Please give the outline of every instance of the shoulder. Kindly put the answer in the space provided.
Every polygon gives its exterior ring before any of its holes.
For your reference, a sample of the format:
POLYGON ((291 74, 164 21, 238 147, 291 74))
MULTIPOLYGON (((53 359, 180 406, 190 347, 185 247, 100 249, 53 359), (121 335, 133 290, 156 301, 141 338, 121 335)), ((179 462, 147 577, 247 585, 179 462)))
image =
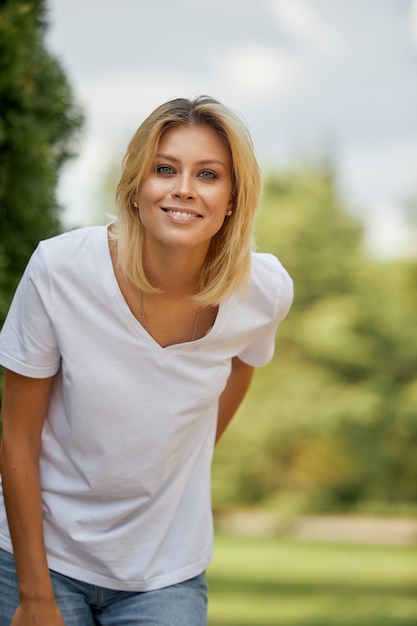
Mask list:
POLYGON ((94 241, 98 241, 101 237, 105 235, 107 228, 106 226, 91 226, 89 227, 84 227, 65 232, 52 238, 46 239, 40 242, 38 247, 41 253, 52 255, 56 254, 61 256, 63 252, 75 252, 82 251, 86 252, 91 249, 91 245, 94 241))
POLYGON ((293 282, 289 274, 277 257, 269 253, 252 253, 250 278, 247 295, 249 299, 260 307, 266 308, 275 319, 283 319, 290 309, 293 299, 293 282))
POLYGON ((42 240, 39 244, 33 256, 33 262, 43 263, 48 267, 51 272, 56 273, 68 270, 71 274, 71 270, 79 272, 81 267, 87 269, 88 265, 96 259, 98 252, 101 256, 107 249, 107 226, 92 226, 90 227, 84 227, 69 231, 48 239, 42 240))
POLYGON ((274 281, 286 281, 291 279, 287 271, 277 257, 270 253, 258 252, 253 252, 251 256, 251 279, 256 281, 257 280, 267 279, 274 281))
POLYGON ((28 280, 33 282, 38 286, 42 284, 51 286, 54 281, 62 282, 67 278, 73 279, 78 277, 77 281, 97 267, 97 260, 103 260, 107 244, 107 234, 105 225, 81 228, 71 231, 40 241, 29 261, 24 273, 23 282, 28 280))
POLYGON ((250 287, 263 292, 267 295, 280 294, 287 292, 292 295, 293 287, 293 282, 289 274, 277 257, 269 253, 252 253, 251 260, 250 287))

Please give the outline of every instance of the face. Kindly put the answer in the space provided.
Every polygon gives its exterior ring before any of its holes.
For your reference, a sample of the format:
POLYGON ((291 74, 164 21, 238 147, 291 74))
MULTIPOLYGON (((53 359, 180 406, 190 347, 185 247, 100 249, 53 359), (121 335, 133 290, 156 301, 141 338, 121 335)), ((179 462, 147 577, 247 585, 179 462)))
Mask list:
POLYGON ((162 135, 157 148, 152 171, 144 181, 137 198, 140 216, 145 232, 145 244, 150 245, 155 244, 184 249, 197 249, 203 254, 207 253, 211 239, 221 228, 228 212, 232 207, 231 154, 225 143, 211 127, 203 125, 197 126, 179 126, 170 128, 162 135))

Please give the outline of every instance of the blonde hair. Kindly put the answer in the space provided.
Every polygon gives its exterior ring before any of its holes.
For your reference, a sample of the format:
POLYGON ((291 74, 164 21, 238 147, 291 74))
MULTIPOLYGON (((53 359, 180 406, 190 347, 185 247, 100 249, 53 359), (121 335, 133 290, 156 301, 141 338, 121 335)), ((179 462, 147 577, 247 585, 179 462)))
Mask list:
POLYGON ((158 292, 145 275, 142 260, 142 251, 144 230, 139 217, 138 211, 133 202, 145 179, 152 169, 159 141, 165 130, 174 126, 207 125, 214 129, 229 147, 232 160, 232 176, 234 208, 231 216, 226 218, 219 232, 214 235, 201 273, 199 291, 194 299, 202 306, 218 305, 233 293, 246 286, 249 277, 251 252, 253 248, 253 233, 255 217, 259 203, 261 187, 260 173, 249 132, 240 117, 216 100, 207 96, 201 96, 191 100, 181 98, 170 101, 158 107, 140 126, 130 142, 123 163, 122 175, 117 188, 116 196, 118 208, 117 230, 115 236, 118 242, 118 256, 122 271, 138 288, 150 292, 158 292))

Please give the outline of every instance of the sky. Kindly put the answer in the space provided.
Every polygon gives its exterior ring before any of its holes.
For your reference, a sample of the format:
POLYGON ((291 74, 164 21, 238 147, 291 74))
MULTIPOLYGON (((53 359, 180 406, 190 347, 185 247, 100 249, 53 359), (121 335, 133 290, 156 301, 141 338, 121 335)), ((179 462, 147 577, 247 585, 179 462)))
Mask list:
POLYGON ((239 113, 249 126, 263 172, 284 169, 303 163, 332 162, 343 202, 367 225, 366 244, 375 255, 386 258, 416 253, 402 218, 404 205, 417 196, 417 0, 200 0, 47 0, 48 16, 47 47, 60 62, 86 118, 77 158, 65 166, 58 187, 58 199, 65 208, 63 219, 68 226, 89 224, 100 215, 100 190, 107 170, 122 160, 128 141, 144 118, 160 103, 179 96, 212 95, 239 113))

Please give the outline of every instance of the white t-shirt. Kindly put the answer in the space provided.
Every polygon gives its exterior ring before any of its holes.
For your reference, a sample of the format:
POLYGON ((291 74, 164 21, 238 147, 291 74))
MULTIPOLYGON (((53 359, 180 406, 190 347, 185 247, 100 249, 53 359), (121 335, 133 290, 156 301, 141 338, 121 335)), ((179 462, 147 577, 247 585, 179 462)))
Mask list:
MULTIPOLYGON (((145 591, 177 583, 199 574, 210 563, 212 551, 212 527, 210 477, 219 395, 225 387, 234 355, 254 367, 267 363, 273 355, 275 329, 288 312, 292 301, 292 281, 274 255, 253 253, 250 284, 244 298, 232 297, 220 305, 214 327, 200 340, 162 348, 133 316, 118 287, 109 252, 106 226, 82 228, 39 243, 22 278, 0 336, 0 364, 27 377, 41 378, 57 374, 42 436, 41 473, 45 538, 50 569, 80 580, 113 589, 145 591)), ((3 504, 0 497, 0 547, 12 551, 3 504)))

